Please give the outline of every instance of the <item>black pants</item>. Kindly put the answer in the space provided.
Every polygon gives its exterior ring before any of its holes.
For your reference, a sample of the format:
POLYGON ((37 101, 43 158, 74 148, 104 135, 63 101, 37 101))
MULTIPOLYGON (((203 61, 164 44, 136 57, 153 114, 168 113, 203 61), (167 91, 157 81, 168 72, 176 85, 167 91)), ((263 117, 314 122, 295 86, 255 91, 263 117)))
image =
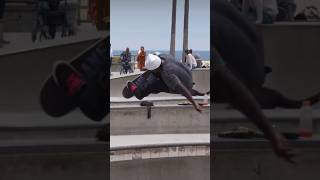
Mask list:
POLYGON ((151 94, 157 94, 161 92, 172 93, 169 88, 161 79, 157 77, 150 71, 146 71, 133 81, 137 86, 135 93, 136 98, 141 99, 151 94))
POLYGON ((108 105, 107 105, 110 100, 109 91, 109 80, 108 64, 109 50, 106 45, 109 41, 109 37, 96 47, 96 49, 92 51, 86 60, 81 64, 80 71, 83 77, 87 81, 87 85, 84 89, 80 96, 80 100, 79 106, 83 113, 88 117, 93 120, 97 121, 101 121, 107 114, 110 110, 108 105))

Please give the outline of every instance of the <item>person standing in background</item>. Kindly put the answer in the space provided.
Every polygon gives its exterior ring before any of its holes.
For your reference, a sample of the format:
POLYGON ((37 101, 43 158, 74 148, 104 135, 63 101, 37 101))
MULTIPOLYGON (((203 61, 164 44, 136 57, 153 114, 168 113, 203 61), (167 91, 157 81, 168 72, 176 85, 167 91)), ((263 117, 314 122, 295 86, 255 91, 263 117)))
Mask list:
POLYGON ((254 21, 258 24, 272 24, 276 19, 279 12, 278 9, 277 0, 243 0, 242 6, 242 10, 243 14, 247 16, 250 20, 254 21))
POLYGON ((120 55, 121 63, 123 67, 123 68, 125 71, 125 73, 130 72, 128 73, 133 73, 134 71, 132 70, 131 63, 131 56, 130 49, 127 47, 125 51, 123 51, 120 55))
MULTIPOLYGON (((110 66, 109 66, 111 70, 112 61, 113 57, 113 50, 111 46, 111 42, 110 44, 110 66)), ((111 73, 111 72, 110 71, 110 73, 111 73)))
POLYGON ((196 68, 197 67, 197 63, 196 60, 192 54, 192 49, 188 50, 186 50, 186 55, 187 53, 186 58, 186 66, 189 67, 187 68, 191 70, 196 68))
POLYGON ((90 18, 93 24, 95 24, 97 29, 100 30, 107 30, 108 24, 109 10, 107 4, 109 4, 109 0, 88 0, 88 7, 89 7, 88 11, 88 15, 90 18))
POLYGON ((145 71, 145 66, 146 52, 145 53, 144 48, 145 47, 141 46, 139 52, 138 50, 137 61, 138 69, 140 69, 140 71, 145 71))

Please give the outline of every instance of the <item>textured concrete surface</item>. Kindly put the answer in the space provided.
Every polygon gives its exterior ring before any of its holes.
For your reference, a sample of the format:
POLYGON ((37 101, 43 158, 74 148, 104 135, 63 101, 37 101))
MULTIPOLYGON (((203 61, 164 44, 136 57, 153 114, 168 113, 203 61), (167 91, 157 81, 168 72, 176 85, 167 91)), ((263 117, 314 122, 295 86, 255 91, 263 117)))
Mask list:
POLYGON ((85 180, 90 179, 105 180, 109 179, 109 162, 108 164, 109 156, 107 149, 110 144, 96 142, 95 139, 72 139, 68 139, 60 140, 62 139, 42 140, 32 140, 0 141, 0 145, 1 157, 0 155, 1 180, 9 179, 16 180, 32 180, 36 178, 43 180, 53 180, 57 179, 66 180, 74 179, 85 180))
POLYGON ((275 155, 270 147, 270 143, 265 140, 233 140, 231 139, 227 140, 211 137, 212 156, 211 163, 212 161, 211 171, 213 174, 212 178, 215 180, 231 180, 238 179, 255 180, 259 179, 264 180, 281 180, 286 179, 295 180, 308 179, 312 180, 319 179, 320 175, 318 170, 320 158, 319 153, 320 150, 318 137, 311 139, 306 139, 290 142, 298 153, 296 159, 295 157, 296 164, 291 164, 279 158, 275 155))
POLYGON ((111 148, 111 161, 110 166, 111 174, 111 179, 118 180, 122 179, 135 180, 144 180, 153 179, 157 180, 168 179, 182 179, 193 180, 195 179, 208 180, 210 176, 210 165, 209 134, 162 134, 160 135, 149 135, 127 136, 111 136, 111 140, 110 144, 111 148))
POLYGON ((172 180, 196 180, 194 179, 209 180, 210 178, 210 159, 208 155, 203 157, 194 157, 172 158, 154 159, 142 160, 138 160, 119 162, 111 163, 110 171, 111 171, 110 175, 112 180, 124 180, 122 179, 131 180, 165 180, 163 179, 172 180))
POLYGON ((126 135, 143 134, 182 133, 208 133, 210 128, 209 117, 210 119, 210 111, 208 106, 203 108, 203 112, 201 113, 197 112, 193 107, 189 105, 185 106, 173 105, 158 105, 151 108, 151 117, 149 120, 147 117, 147 107, 143 107, 135 105, 129 105, 125 106, 111 106, 110 121, 111 135, 126 135))

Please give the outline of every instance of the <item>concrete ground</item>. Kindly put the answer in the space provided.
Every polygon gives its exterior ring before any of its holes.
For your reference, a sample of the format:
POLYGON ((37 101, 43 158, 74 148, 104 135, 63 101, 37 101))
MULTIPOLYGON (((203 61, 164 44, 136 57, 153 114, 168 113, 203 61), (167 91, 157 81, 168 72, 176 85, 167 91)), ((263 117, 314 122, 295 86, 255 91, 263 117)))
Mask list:
POLYGON ((152 179, 156 180, 167 179, 182 179, 191 180, 197 178, 204 180, 209 180, 210 176, 209 165, 210 151, 209 141, 210 135, 208 134, 166 134, 156 135, 131 135, 111 136, 110 141, 110 145, 111 151, 110 156, 111 164, 111 179, 116 180, 125 179, 129 180, 152 179))

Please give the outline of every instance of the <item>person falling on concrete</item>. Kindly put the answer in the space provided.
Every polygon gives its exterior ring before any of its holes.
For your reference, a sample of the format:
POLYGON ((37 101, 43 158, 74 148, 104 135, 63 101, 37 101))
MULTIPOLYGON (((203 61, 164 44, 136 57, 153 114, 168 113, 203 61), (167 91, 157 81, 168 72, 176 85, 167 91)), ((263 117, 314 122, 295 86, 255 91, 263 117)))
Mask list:
POLYGON ((142 99, 147 96, 151 94, 156 94, 162 92, 176 94, 180 94, 186 97, 191 103, 198 112, 202 112, 201 111, 200 105, 195 102, 192 96, 202 96, 206 94, 201 93, 193 89, 194 84, 192 79, 192 75, 191 71, 180 62, 177 61, 173 56, 166 54, 148 54, 146 60, 145 65, 146 71, 136 79, 131 82, 128 82, 122 93, 125 98, 130 98, 134 96, 138 99, 142 99))

